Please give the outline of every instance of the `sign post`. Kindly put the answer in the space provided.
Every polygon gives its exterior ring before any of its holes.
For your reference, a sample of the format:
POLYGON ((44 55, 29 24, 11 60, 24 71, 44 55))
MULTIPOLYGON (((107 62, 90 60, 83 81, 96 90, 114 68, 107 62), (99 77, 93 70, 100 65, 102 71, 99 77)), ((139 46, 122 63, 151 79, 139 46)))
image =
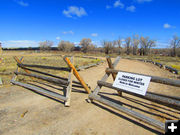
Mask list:
POLYGON ((147 89, 149 85, 151 78, 151 77, 140 75, 138 75, 130 73, 122 72, 118 72, 118 73, 115 80, 113 84, 113 86, 127 91, 138 94, 143 95, 145 96, 146 94, 147 89))

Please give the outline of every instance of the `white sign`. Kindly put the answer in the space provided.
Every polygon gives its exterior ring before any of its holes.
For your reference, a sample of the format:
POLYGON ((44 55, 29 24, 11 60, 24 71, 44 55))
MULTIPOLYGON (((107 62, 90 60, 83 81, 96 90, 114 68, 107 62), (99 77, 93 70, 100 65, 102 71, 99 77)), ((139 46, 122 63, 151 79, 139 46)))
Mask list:
POLYGON ((144 76, 142 75, 138 75, 130 73, 122 72, 118 72, 118 73, 115 80, 113 84, 113 86, 127 91, 135 93, 142 95, 145 95, 151 79, 151 77, 144 76))

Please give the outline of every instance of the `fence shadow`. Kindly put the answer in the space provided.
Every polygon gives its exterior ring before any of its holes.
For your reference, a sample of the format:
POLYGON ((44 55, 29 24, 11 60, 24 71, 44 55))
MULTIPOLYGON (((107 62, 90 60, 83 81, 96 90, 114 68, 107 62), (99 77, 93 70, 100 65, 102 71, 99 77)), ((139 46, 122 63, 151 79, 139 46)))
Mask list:
POLYGON ((161 132, 157 130, 147 126, 143 124, 132 119, 122 115, 122 114, 116 112, 106 107, 95 102, 91 102, 98 107, 111 113, 119 117, 121 117, 121 118, 126 120, 132 123, 134 123, 134 124, 139 126, 151 132, 159 135, 163 135, 163 133, 161 133, 161 132))

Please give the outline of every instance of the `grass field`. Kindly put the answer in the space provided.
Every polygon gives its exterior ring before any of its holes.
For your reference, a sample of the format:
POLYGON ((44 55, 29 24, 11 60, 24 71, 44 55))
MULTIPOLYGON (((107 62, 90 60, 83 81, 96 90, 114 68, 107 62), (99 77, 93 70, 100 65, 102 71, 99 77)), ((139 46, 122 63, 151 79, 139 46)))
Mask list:
MULTIPOLYGON (((0 63, 0 76, 3 81, 3 84, 6 85, 10 84, 10 81, 13 75, 13 73, 16 69, 17 66, 13 56, 17 56, 20 59, 23 55, 24 59, 23 64, 29 64, 44 65, 58 67, 67 67, 67 65, 64 61, 62 55, 64 55, 65 54, 51 52, 41 53, 25 52, 21 51, 17 51, 5 52, 4 50, 2 57, 2 63, 0 63)), ((75 57, 74 60, 74 64, 76 68, 90 64, 99 62, 101 60, 99 59, 92 59, 77 57, 75 57)), ((43 69, 43 72, 46 72, 58 75, 63 77, 67 77, 68 73, 69 72, 53 70, 43 69)), ((29 77, 21 77, 21 76, 17 78, 22 81, 26 81, 30 79, 29 77)), ((40 70, 42 69, 37 69, 40 70)), ((73 55, 72 53, 71 55, 73 55)), ((35 67, 34 69, 36 69, 35 67)))

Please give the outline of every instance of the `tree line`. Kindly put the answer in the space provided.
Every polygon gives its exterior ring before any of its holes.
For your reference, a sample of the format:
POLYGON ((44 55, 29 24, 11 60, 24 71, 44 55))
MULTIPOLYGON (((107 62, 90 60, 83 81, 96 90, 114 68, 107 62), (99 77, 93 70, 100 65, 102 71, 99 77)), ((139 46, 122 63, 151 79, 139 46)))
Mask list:
MULTIPOLYGON (((175 35, 171 40, 171 42, 169 48, 165 49, 151 49, 157 45, 157 42, 154 40, 148 37, 145 37, 137 35, 133 35, 132 37, 127 37, 124 39, 120 38, 120 36, 117 40, 109 41, 105 40, 101 41, 101 46, 103 47, 98 47, 91 42, 93 41, 89 38, 84 38, 80 41, 79 46, 79 50, 85 53, 90 52, 103 52, 106 54, 116 53, 119 55, 123 54, 130 55, 130 54, 135 55, 148 55, 152 53, 155 54, 161 54, 165 55, 174 56, 179 56, 180 58, 180 39, 179 37, 175 35), (159 50, 164 50, 165 52, 161 51, 159 50)), ((58 43, 58 50, 65 52, 70 52, 74 51, 75 47, 75 44, 69 41, 65 41, 63 40, 58 43)), ((53 45, 53 42, 48 40, 39 43, 40 50, 50 50, 53 45)))

